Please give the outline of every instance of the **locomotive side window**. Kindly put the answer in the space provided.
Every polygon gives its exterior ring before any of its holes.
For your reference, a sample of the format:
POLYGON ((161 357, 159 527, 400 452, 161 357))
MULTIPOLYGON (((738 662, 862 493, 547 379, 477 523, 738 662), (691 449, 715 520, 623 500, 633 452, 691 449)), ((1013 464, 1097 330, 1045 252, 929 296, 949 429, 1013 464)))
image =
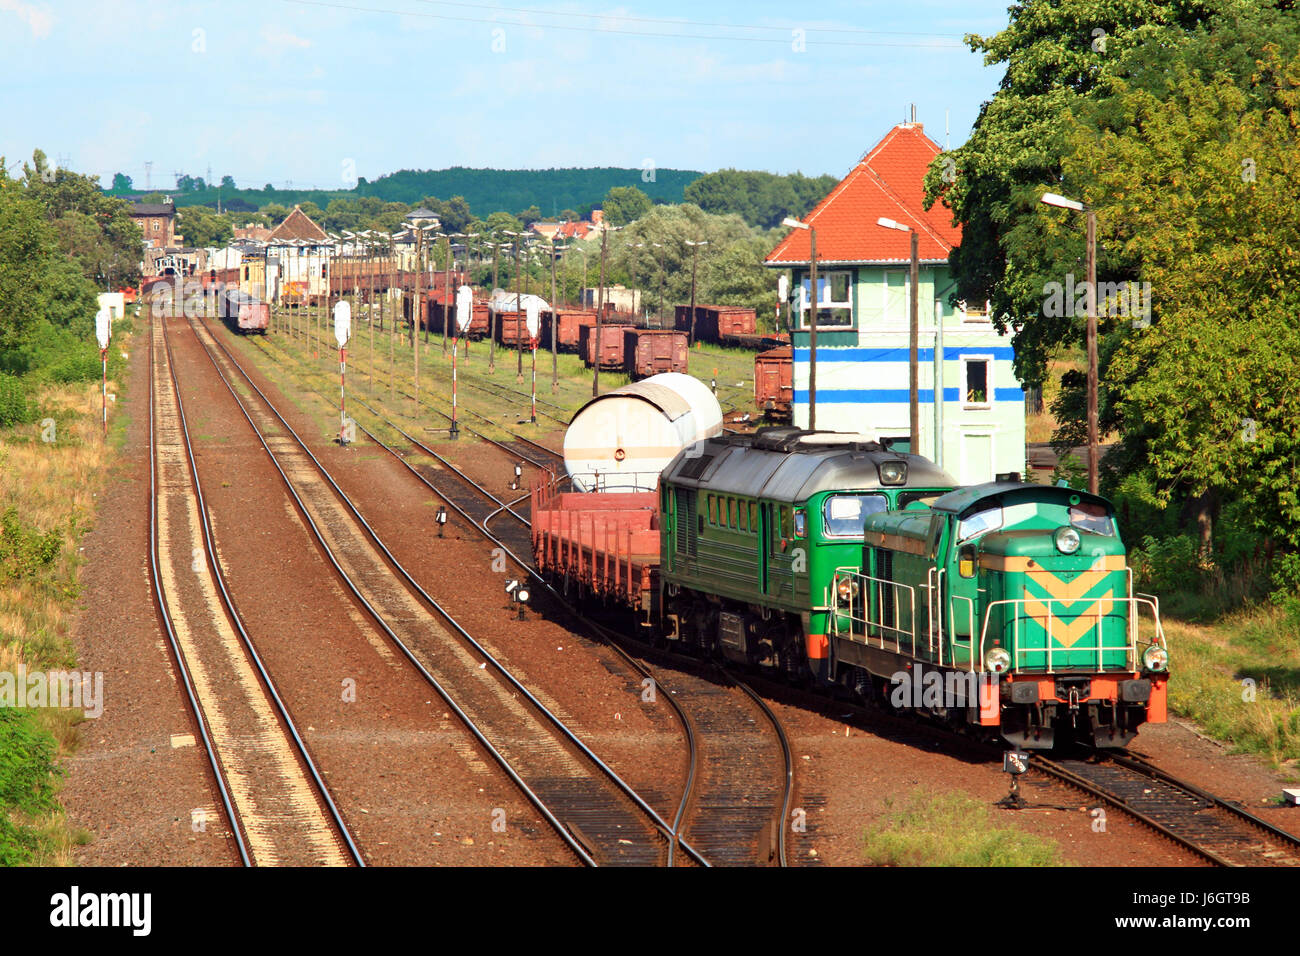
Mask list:
POLYGON ((739 525, 737 513, 737 501, 733 498, 729 498, 729 526, 733 529, 737 529, 739 525))
POLYGON ((749 527, 755 532, 757 532, 759 528, 758 515, 758 507, 756 503, 750 502, 748 507, 749 513, 749 527))
POLYGON ((823 511, 825 534, 829 537, 852 537, 861 538, 863 534, 863 522, 868 515, 886 511, 888 506, 887 497, 882 494, 872 494, 854 495, 845 494, 828 496, 823 505, 823 511))
POLYGON ((711 494, 707 497, 708 503, 708 508, 709 522, 712 526, 717 524, 717 500, 715 496, 711 494))
POLYGON ((748 514, 748 510, 745 502, 739 502, 739 529, 743 532, 749 532, 748 514))
POLYGON ((968 544, 961 547, 958 557, 958 566, 959 574, 964 578, 970 578, 974 576, 975 572, 976 560, 975 561, 976 550, 974 544, 968 544))
POLYGON ((1000 505, 979 512, 961 520, 958 529, 958 541, 966 541, 990 531, 1003 527, 1003 513, 1000 505))

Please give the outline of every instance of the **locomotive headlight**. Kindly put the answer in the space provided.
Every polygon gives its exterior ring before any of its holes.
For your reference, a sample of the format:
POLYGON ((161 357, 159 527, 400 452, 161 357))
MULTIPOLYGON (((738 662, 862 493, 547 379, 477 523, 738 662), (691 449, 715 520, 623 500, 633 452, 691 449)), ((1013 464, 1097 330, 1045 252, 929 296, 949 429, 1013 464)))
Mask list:
POLYGON ((899 460, 900 461, 887 461, 880 464, 878 470, 881 485, 901 485, 905 483, 907 478, 907 462, 899 460))
POLYGON ((1006 649, 999 647, 992 647, 984 655, 985 668, 992 673, 1000 674, 1010 670, 1012 661, 1010 653, 1006 649))
POLYGON ((846 577, 838 579, 836 587, 838 597, 840 602, 847 603, 850 601, 856 588, 853 582, 846 577))
POLYGON ((1146 669, 1150 671, 1162 671, 1166 669, 1168 665, 1168 654, 1166 649, 1158 645, 1151 645, 1143 654, 1143 664, 1146 669))
POLYGON ((1062 554, 1073 554, 1078 551, 1081 544, 1081 539, 1078 531, 1071 527, 1061 527, 1054 533, 1054 544, 1062 554))

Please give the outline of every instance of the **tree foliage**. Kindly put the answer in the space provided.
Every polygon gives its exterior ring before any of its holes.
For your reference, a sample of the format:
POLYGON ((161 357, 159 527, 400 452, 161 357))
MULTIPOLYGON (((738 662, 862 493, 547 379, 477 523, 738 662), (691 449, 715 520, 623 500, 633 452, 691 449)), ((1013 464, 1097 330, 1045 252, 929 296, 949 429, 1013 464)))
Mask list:
POLYGON ((1112 83, 1112 92, 1072 118, 1062 170, 1098 203, 1099 239, 1133 275, 1152 285, 1154 322, 1111 321, 1107 327, 1107 423, 1120 432, 1124 445, 1116 464, 1149 476, 1162 502, 1188 499, 1207 503, 1240 501, 1259 529, 1300 548, 1300 322, 1300 218, 1293 214, 1300 176, 1300 26, 1294 16, 1265 10, 1245 13, 1232 24, 1197 30, 1166 46, 1158 63, 1148 58, 1112 83))
MULTIPOLYGON (((1223 3, 1182 0, 1035 0, 1010 7, 1009 26, 991 37, 967 36, 967 44, 990 65, 1007 65, 995 97, 983 104, 970 138, 961 147, 934 159, 926 178, 927 204, 942 196, 962 229, 962 242, 949 257, 957 283, 952 301, 992 302, 994 320, 1001 330, 1015 330, 1017 374, 1030 386, 1041 385, 1053 350, 1078 338, 1077 324, 1043 317, 1043 287, 1069 271, 1082 276, 1082 225, 1042 235, 1038 200, 1043 191, 1078 192, 1079 184, 1062 176, 1066 124, 1073 109, 1105 92, 1111 79, 1127 70, 1133 50, 1152 56, 1223 3)), ((1099 280, 1105 278, 1106 262, 1099 263, 1099 280)))
POLYGON ((802 217, 827 195, 837 182, 835 177, 827 175, 809 178, 799 173, 783 176, 766 172, 726 169, 704 175, 685 188, 684 199, 710 213, 719 215, 736 214, 748 223, 764 228, 776 228, 786 216, 802 217))
POLYGON ((606 221, 611 225, 620 226, 633 222, 648 212, 653 204, 649 196, 635 186, 613 187, 605 196, 602 207, 606 221))

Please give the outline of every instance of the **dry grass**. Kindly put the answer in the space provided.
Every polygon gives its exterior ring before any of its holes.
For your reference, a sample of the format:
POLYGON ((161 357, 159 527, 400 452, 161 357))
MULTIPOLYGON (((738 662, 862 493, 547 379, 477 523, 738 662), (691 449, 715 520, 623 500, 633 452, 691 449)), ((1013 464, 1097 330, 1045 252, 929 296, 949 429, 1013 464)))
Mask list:
MULTIPOLYGON (((114 421, 114 406, 110 403, 110 441, 103 441, 100 418, 100 390, 98 382, 50 388, 34 398, 41 413, 36 423, 0 430, 0 515, 12 508, 22 526, 42 534, 56 532, 60 547, 50 562, 36 567, 24 567, 0 576, 0 671, 14 672, 22 664, 29 672, 73 668, 77 662, 69 631, 77 608, 80 536, 91 526, 108 467, 123 439, 124 421, 114 421)), ((38 865, 68 864, 71 846, 87 838, 68 829, 60 809, 42 809, 25 813, 15 810, 12 816, 24 835, 21 861, 38 865)), ((55 760, 74 750, 80 713, 47 708, 23 711, 44 738, 52 740, 55 760)), ((12 772, 46 774, 41 768, 12 765, 12 772)), ((118 393, 120 383, 109 381, 109 394, 118 393)))

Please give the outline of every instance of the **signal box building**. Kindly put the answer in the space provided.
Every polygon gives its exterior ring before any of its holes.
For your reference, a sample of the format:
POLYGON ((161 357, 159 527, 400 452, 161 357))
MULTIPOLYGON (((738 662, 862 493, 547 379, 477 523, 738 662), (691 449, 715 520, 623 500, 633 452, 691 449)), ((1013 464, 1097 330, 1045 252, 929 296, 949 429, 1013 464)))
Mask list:
MULTIPOLYGON (((1025 396, 1014 373, 1011 337, 997 334, 984 302, 979 308, 947 302, 955 286, 947 258, 962 236, 942 202, 923 209, 923 181, 930 162, 942 151, 915 122, 895 126, 803 220, 816 231, 818 294, 817 323, 816 428, 849 431, 908 441, 912 450, 931 458, 964 483, 987 482, 1000 473, 1025 471, 1025 396), (909 233, 877 224, 884 217, 919 233, 919 436, 909 436, 909 354, 911 238, 909 233), (941 431, 936 429, 936 383, 939 391, 941 431), (936 364, 936 338, 943 349, 936 364)), ((808 229, 792 229, 765 259, 767 267, 791 270, 792 340, 794 351, 794 425, 809 426, 810 335, 809 312, 810 235, 808 229)))

